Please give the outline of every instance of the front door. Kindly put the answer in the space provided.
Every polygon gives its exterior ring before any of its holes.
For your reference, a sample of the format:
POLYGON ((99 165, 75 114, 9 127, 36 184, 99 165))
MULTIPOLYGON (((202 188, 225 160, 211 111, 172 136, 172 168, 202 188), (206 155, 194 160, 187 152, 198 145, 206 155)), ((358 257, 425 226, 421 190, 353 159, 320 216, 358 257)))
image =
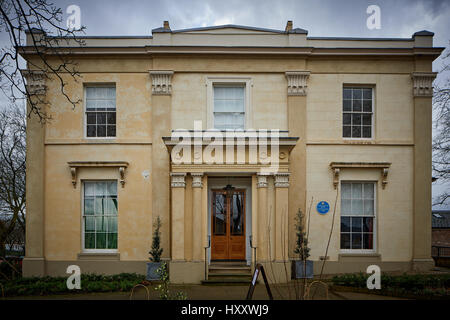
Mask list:
POLYGON ((212 190, 211 225, 211 233, 212 237, 211 246, 211 260, 245 260, 245 190, 233 190, 229 191, 221 190, 212 190))

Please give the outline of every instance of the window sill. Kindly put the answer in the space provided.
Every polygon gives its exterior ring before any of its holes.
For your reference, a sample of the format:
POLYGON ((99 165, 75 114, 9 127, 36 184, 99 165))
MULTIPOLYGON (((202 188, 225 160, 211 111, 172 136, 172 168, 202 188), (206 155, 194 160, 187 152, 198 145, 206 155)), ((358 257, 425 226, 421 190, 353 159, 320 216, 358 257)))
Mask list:
POLYGON ((77 258, 79 260, 120 260, 120 253, 116 252, 80 252, 82 253, 78 253, 77 258))
POLYGON ((374 252, 353 252, 355 253, 349 252, 341 252, 343 253, 339 253, 338 258, 339 261, 359 261, 364 260, 377 261, 381 261, 381 254, 374 252))

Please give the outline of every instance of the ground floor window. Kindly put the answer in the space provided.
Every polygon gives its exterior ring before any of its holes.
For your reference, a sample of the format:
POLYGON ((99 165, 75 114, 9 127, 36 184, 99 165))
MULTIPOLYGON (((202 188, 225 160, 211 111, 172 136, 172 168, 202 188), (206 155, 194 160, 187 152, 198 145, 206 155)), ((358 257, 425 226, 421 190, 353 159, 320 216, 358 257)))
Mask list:
POLYGON ((374 250, 374 245, 375 205, 375 183, 351 182, 342 182, 341 187, 341 220, 340 247, 344 250, 374 250))
POLYGON ((117 222, 118 207, 117 192, 117 181, 85 181, 84 184, 83 211, 84 249, 93 249, 97 250, 108 249, 117 249, 117 237, 118 233, 117 222))

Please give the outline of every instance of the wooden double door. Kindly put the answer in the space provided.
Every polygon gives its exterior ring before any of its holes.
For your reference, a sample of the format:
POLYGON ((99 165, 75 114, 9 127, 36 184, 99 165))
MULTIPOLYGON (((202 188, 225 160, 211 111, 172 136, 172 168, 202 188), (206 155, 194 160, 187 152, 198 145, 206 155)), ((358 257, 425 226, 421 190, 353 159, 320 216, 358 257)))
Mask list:
POLYGON ((233 190, 229 191, 220 190, 212 190, 211 217, 211 260, 245 260, 246 257, 245 252, 246 248, 245 235, 245 200, 246 202, 245 190, 233 190))

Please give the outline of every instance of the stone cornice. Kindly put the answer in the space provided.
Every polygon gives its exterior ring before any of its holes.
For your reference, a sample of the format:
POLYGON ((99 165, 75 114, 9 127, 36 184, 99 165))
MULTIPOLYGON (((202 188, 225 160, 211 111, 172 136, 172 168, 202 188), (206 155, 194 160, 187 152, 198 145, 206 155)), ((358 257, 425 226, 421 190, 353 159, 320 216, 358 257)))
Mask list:
POLYGON ((387 178, 391 164, 390 162, 330 162, 330 168, 333 173, 333 183, 335 190, 339 183, 339 177, 341 169, 356 168, 365 168, 380 169, 381 171, 382 188, 384 189, 387 184, 387 178))
POLYGON ((432 84, 437 75, 437 72, 415 72, 411 74, 411 75, 413 82, 413 93, 415 97, 432 97, 433 93, 433 88, 432 84))
POLYGON ((287 92, 288 96, 306 96, 307 94, 307 81, 309 77, 310 73, 309 71, 289 71, 285 73, 288 83, 287 92))
POLYGON ((77 178, 77 168, 88 168, 111 167, 115 167, 119 169, 120 178, 120 182, 123 189, 125 182, 125 171, 129 164, 128 162, 124 161, 69 161, 68 164, 71 172, 72 180, 73 187, 76 188, 77 178))
POLYGON ((172 88, 171 79, 174 73, 173 71, 149 71, 150 75, 152 79, 152 94, 155 95, 171 95, 172 91, 172 88))
POLYGON ((257 188, 267 188, 268 184, 267 179, 268 175, 266 174, 257 174, 257 188))

